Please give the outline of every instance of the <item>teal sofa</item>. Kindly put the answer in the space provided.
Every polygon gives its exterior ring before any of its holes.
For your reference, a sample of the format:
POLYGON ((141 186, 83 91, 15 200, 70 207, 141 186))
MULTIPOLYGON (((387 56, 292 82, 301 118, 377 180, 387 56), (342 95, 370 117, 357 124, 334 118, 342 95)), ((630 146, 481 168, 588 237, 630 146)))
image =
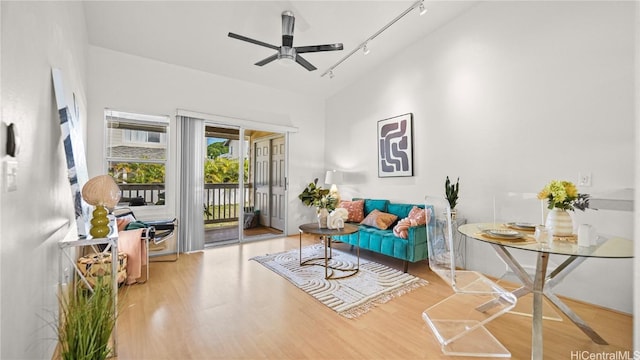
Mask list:
POLYGON ((359 245, 360 248, 397 258, 404 261, 403 266, 404 273, 408 271, 409 262, 416 262, 427 259, 428 255, 426 237, 426 225, 421 225, 408 228, 408 238, 404 239, 394 235, 393 228, 398 221, 407 217, 413 206, 417 206, 421 208, 425 208, 425 204, 411 204, 393 203, 388 200, 378 199, 364 199, 364 215, 365 217, 375 209, 386 213, 395 214, 398 218, 395 223, 385 230, 381 230, 377 228, 359 224, 353 223, 359 227, 359 231, 350 235, 334 236, 333 239, 353 245, 359 245))

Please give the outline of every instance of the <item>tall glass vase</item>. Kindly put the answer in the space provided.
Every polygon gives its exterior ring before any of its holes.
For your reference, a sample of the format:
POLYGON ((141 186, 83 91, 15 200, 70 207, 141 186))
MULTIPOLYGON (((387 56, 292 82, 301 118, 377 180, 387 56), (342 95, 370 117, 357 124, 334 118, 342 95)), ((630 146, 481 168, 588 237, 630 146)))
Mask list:
POLYGON ((545 225, 551 232, 555 236, 569 236, 573 234, 573 226, 572 219, 570 215, 567 210, 556 208, 554 208, 547 216, 545 225))
POLYGON ((329 212, 326 208, 318 208, 317 213, 318 222, 319 228, 327 228, 327 223, 329 212))

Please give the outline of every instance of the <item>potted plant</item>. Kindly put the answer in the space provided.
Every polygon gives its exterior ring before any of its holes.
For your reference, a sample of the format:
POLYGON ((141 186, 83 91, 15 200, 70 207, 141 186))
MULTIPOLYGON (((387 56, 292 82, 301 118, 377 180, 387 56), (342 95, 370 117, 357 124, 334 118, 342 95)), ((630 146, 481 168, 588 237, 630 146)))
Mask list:
POLYGON ((113 351, 109 345, 109 340, 116 321, 116 312, 113 294, 113 289, 109 281, 103 281, 104 277, 99 277, 97 282, 92 291, 76 283, 75 289, 66 296, 61 296, 59 301, 60 305, 60 312, 57 330, 61 359, 66 360, 101 360, 110 357, 113 351))
POLYGON ((459 177, 454 185, 451 181, 447 175, 445 183, 445 195, 448 202, 450 206, 452 219, 456 219, 457 213, 455 209, 457 204, 459 188, 459 177))
POLYGON ((318 178, 315 178, 313 182, 309 183, 302 193, 297 196, 305 206, 312 207, 310 206, 316 207, 318 218, 320 228, 327 228, 327 219, 329 212, 334 210, 337 204, 337 199, 330 194, 330 189, 325 189, 317 185, 318 178))

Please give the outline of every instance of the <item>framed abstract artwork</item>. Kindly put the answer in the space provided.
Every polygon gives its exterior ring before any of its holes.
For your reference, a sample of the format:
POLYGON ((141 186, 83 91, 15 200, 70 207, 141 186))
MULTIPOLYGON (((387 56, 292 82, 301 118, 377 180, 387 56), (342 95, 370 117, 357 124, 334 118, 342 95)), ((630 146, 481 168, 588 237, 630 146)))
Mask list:
POLYGON ((58 68, 52 68, 52 77, 63 141, 67 165, 68 177, 72 193, 78 236, 85 236, 89 233, 91 214, 91 206, 82 199, 81 193, 82 187, 88 180, 88 170, 85 157, 85 150, 82 135, 81 122, 79 118, 79 111, 74 93, 73 98, 74 104, 66 104, 63 83, 63 74, 58 68))
POLYGON ((378 151, 378 177, 392 177, 413 176, 413 141, 412 118, 412 112, 387 119, 378 121, 377 133, 378 151))

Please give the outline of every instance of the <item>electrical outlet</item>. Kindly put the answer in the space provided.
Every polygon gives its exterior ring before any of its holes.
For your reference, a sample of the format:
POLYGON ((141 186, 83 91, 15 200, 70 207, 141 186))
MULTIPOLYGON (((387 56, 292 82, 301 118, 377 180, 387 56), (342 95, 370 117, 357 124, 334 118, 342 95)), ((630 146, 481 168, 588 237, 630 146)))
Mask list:
POLYGON ((592 186, 592 177, 591 173, 579 173, 578 176, 578 186, 588 187, 592 186))

